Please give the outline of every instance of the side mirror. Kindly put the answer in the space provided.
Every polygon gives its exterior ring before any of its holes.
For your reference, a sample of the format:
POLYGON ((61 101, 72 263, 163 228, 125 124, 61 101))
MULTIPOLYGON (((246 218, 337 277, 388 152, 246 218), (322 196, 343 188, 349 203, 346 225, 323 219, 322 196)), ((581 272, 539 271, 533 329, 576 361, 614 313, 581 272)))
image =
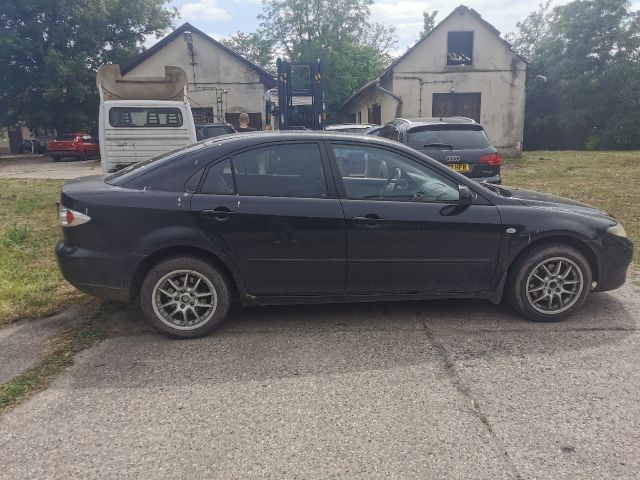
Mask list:
POLYGON ((459 195, 458 204, 462 206, 466 206, 473 203, 473 194, 467 186, 463 185, 458 186, 459 195))

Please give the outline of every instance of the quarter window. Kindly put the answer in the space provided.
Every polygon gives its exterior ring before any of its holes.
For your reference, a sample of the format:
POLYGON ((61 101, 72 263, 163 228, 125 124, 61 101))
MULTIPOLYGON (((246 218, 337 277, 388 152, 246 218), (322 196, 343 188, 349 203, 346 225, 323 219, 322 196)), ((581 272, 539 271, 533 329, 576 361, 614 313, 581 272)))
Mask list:
POLYGON ((200 192, 207 194, 234 194, 234 186, 230 160, 227 159, 210 167, 207 173, 200 192))
POLYGON ((109 121, 111 126, 117 128, 144 128, 167 127, 178 127, 182 126, 183 122, 181 111, 177 108, 154 108, 132 107, 114 107, 109 110, 109 121))
POLYGON ((251 150, 234 156, 232 162, 238 194, 248 196, 269 196, 323 198, 327 196, 325 177, 323 171, 320 151, 318 144, 290 144, 286 145, 275 145, 251 150))
POLYGON ((454 202, 458 200, 459 196, 457 185, 453 181, 425 166, 402 155, 381 148, 349 145, 334 145, 333 149, 344 187, 347 198, 356 199, 433 202, 454 202))

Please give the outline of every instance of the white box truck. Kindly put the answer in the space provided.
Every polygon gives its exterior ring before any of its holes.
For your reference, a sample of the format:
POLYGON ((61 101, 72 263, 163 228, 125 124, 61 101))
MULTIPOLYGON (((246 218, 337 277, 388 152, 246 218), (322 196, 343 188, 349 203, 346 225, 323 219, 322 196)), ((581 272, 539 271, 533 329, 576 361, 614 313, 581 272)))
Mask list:
POLYGON ((114 172, 129 165, 146 160, 183 146, 196 142, 196 132, 193 118, 186 94, 187 77, 184 71, 177 67, 165 66, 165 77, 122 77, 119 64, 102 65, 97 73, 96 82, 100 95, 99 126, 99 139, 102 168, 103 174, 114 172))

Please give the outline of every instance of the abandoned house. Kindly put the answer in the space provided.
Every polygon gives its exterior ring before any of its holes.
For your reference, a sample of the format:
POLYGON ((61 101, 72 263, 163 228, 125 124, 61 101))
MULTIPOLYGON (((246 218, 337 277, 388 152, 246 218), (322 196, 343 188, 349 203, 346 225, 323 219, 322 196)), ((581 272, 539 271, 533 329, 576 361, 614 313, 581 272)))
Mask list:
POLYGON ((519 154, 522 148, 525 102, 526 61, 512 50, 510 45, 500 37, 500 32, 487 22, 473 9, 462 5, 457 8, 424 37, 382 72, 380 76, 353 94, 341 107, 342 121, 382 124, 398 117, 411 118, 454 116, 469 117, 482 124, 496 147, 504 154, 519 154))
POLYGON ((276 86, 276 79, 266 71, 225 46, 188 23, 187 22, 121 68, 123 77, 164 77, 166 65, 179 67, 186 72, 188 79, 188 97, 196 123, 228 122, 237 126, 239 114, 245 112, 249 114, 251 127, 263 130, 265 121, 264 115, 265 95, 266 91, 276 86))

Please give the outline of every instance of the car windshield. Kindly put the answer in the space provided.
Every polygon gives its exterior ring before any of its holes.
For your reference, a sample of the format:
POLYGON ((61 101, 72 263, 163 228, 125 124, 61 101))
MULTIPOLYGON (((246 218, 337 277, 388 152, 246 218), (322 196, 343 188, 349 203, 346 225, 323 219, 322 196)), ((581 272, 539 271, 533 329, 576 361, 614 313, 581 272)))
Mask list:
POLYGON ((449 144, 452 150, 477 149, 483 149, 491 146, 490 141, 483 130, 471 129, 437 129, 433 130, 425 130, 409 132, 407 138, 407 144, 413 148, 419 150, 438 149, 436 150, 447 149, 449 144))
POLYGON ((105 182, 111 185, 119 186, 124 185, 130 180, 151 169, 168 162, 182 155, 197 151, 205 147, 205 142, 201 142, 170 151, 144 161, 130 165, 117 172, 112 174, 105 178, 105 182))

